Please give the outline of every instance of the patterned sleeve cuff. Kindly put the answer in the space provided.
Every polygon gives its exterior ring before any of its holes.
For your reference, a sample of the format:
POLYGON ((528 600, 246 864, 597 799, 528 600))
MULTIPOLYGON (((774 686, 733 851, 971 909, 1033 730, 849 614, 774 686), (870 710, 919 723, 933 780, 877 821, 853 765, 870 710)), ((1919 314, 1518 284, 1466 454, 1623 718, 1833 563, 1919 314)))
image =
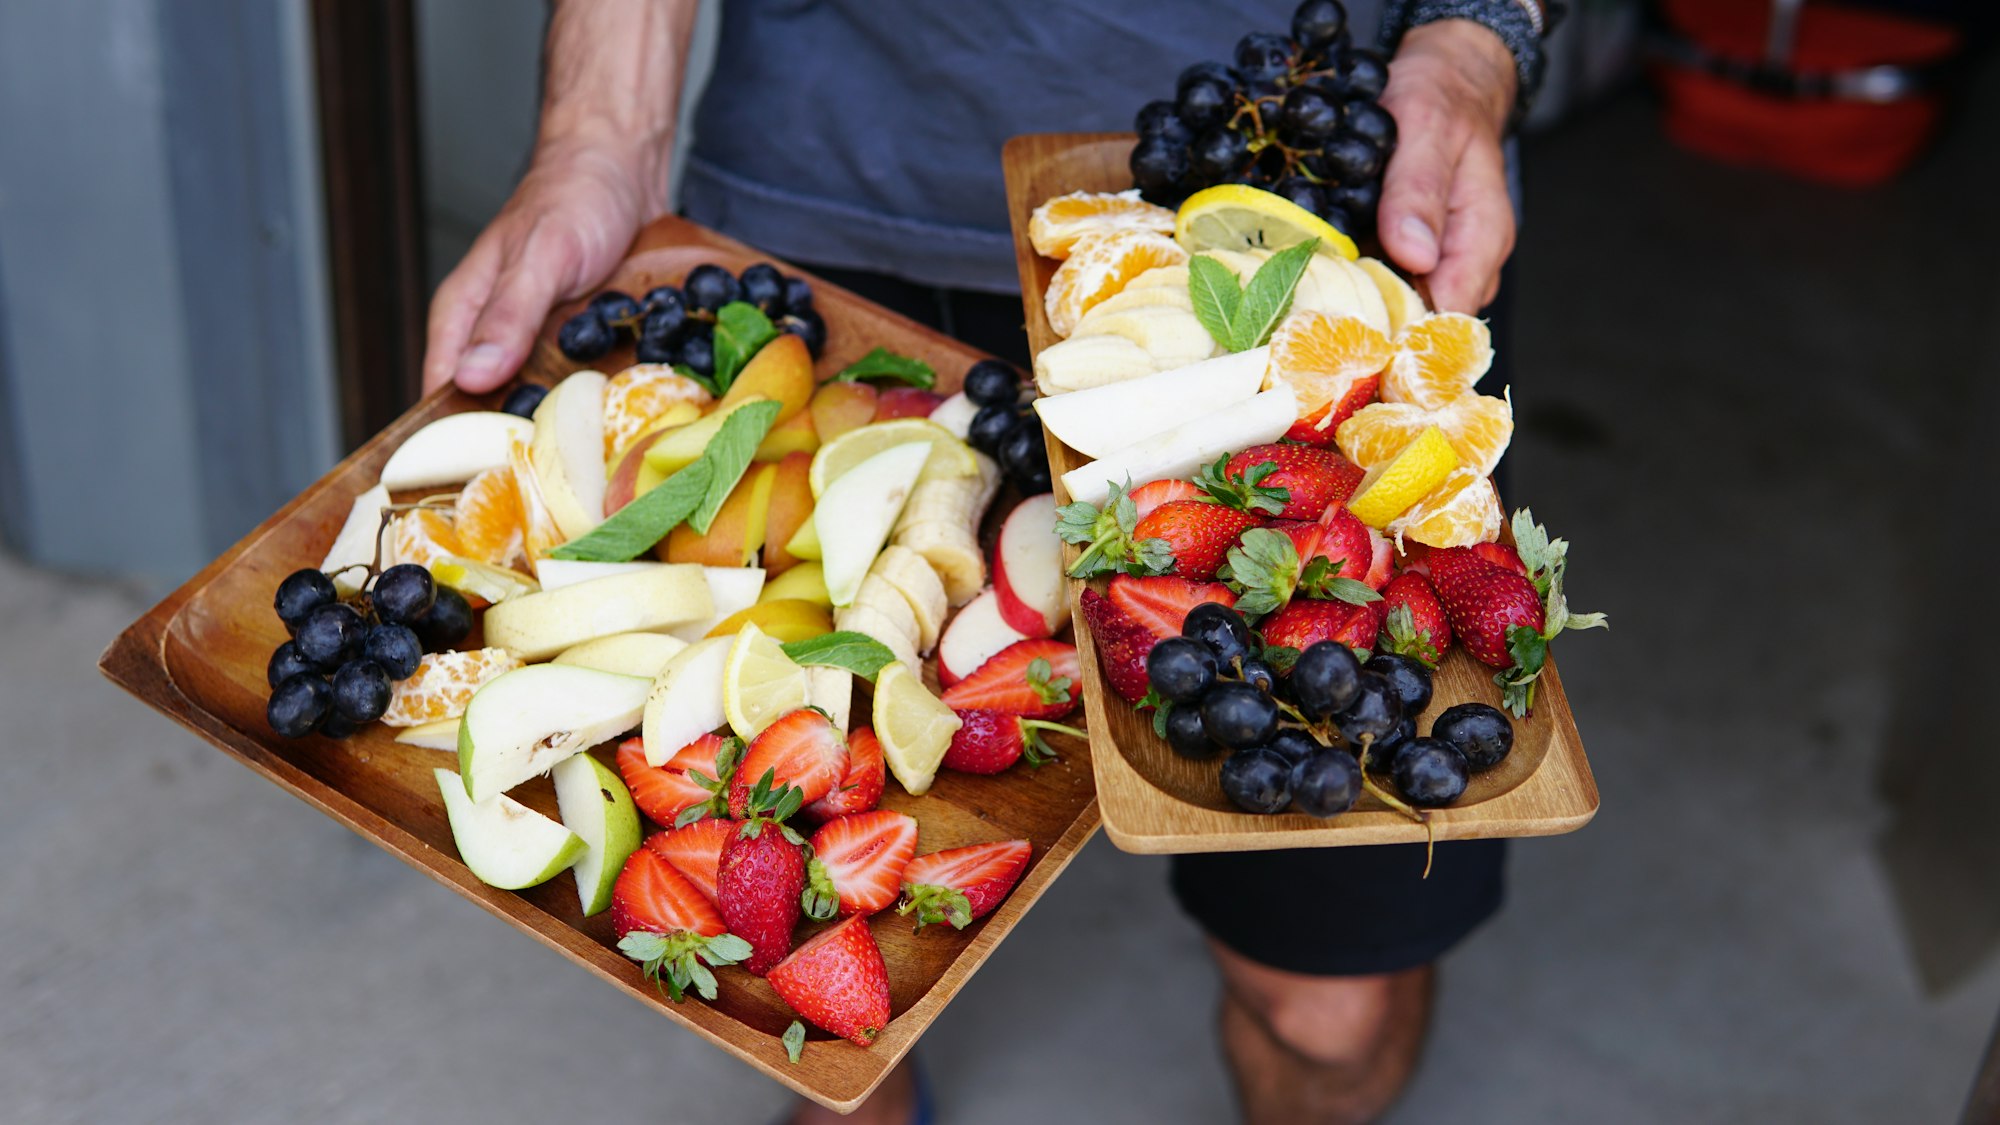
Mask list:
POLYGON ((1513 55, 1517 68, 1517 93, 1514 121, 1525 115, 1541 85, 1545 63, 1541 36, 1529 11, 1516 0, 1406 0, 1399 4, 1392 3, 1383 25, 1385 47, 1392 50, 1406 32, 1413 28, 1446 19, 1467 19, 1486 27, 1496 34, 1513 55))

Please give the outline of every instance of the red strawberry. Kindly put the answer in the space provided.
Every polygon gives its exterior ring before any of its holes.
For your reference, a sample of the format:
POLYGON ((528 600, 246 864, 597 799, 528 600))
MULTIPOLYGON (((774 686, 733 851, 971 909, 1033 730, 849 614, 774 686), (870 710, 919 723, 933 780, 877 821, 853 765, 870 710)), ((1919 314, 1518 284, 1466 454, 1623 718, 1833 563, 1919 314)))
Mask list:
POLYGON ((1228 557, 1231 586, 1240 592, 1235 608, 1250 618, 1270 613, 1292 602, 1307 599, 1336 600, 1356 603, 1378 599, 1378 595, 1349 571, 1356 569, 1357 558, 1367 560, 1370 551, 1366 527, 1340 507, 1329 509, 1329 522, 1288 522, 1246 532, 1228 557))
POLYGON ((1108 589, 1108 597, 1136 621, 1160 639, 1180 635, 1182 622, 1193 607, 1207 601, 1233 606, 1236 600, 1235 594, 1220 582, 1200 583, 1173 576, 1135 577, 1120 574, 1112 577, 1108 589))
POLYGON ((768 980, 779 996, 810 1023, 865 1048, 872 1044, 891 1017, 891 995, 884 961, 864 915, 856 915, 814 936, 769 971, 768 980))
POLYGON ((991 911, 1004 899, 1025 872, 1033 849, 1027 840, 1012 840, 947 849, 913 859, 903 873, 904 902, 896 908, 899 915, 915 914, 918 931, 930 923, 947 922, 959 930, 991 911))
POLYGON ((877 422, 903 417, 928 417, 943 400, 941 396, 933 392, 913 387, 895 387, 880 391, 873 420, 877 422))
POLYGON ((1503 705, 1519 717, 1532 707, 1536 683, 1546 663, 1548 643, 1565 630, 1609 627, 1605 615, 1571 613, 1563 591, 1568 543, 1551 537, 1525 508, 1516 512, 1510 522, 1515 547, 1457 548, 1430 551, 1427 559, 1429 574, 1457 638, 1477 659, 1501 670, 1493 679, 1502 689, 1503 705))
POLYGON ((824 920, 838 914, 870 914, 891 906, 899 895, 901 873, 914 856, 918 832, 917 822, 906 814, 889 810, 875 810, 837 818, 822 826, 811 840, 813 854, 808 864, 808 886, 802 906, 807 916, 824 920))
POLYGON ((1285 488, 1288 497, 1276 515, 1279 519, 1317 520, 1331 505, 1345 503, 1365 473, 1337 452, 1308 445, 1276 443, 1250 447, 1228 459, 1225 473, 1228 477, 1246 479, 1251 470, 1267 462, 1277 468, 1257 481, 1261 486, 1285 488))
POLYGON ((1285 646, 1301 650, 1321 641, 1334 640, 1353 648, 1366 650, 1373 647, 1379 631, 1379 620, 1375 607, 1381 603, 1353 604, 1342 601, 1299 597, 1292 600, 1263 620, 1258 627, 1266 644, 1285 646))
POLYGON ((1079 606, 1094 638, 1104 676, 1115 692, 1127 701, 1136 703, 1147 695, 1149 684, 1145 664, 1146 658, 1157 638, 1106 597, 1086 587, 1079 596, 1079 606))
MULTIPOLYGON (((1370 529, 1343 506, 1334 506, 1327 510, 1317 524, 1323 529, 1316 553, 1339 565, 1338 576, 1366 582, 1374 562, 1375 548, 1370 529)), ((1301 560, 1309 559, 1302 551, 1301 560)))
POLYGON ((742 963, 752 974, 762 976, 790 951, 792 933, 801 913, 801 898, 807 883, 805 841, 782 821, 799 807, 799 791, 793 787, 772 788, 760 781, 749 793, 745 808, 746 819, 725 841, 717 868, 717 899, 720 915, 731 933, 747 941, 752 950, 742 963))
POLYGON ((1387 538, 1375 529, 1369 528, 1368 533, 1372 549, 1372 561, 1365 575, 1355 575, 1367 585, 1379 591, 1383 589, 1394 575, 1394 549, 1387 538))
POLYGON ((1428 579, 1413 570, 1395 576, 1383 590, 1383 604, 1386 608, 1385 627, 1387 633, 1386 650, 1414 657, 1432 667, 1436 666, 1451 643, 1451 631, 1445 611, 1428 579))
POLYGON ((1025 755, 1032 766, 1040 766, 1057 758, 1041 737, 1040 731, 1051 730, 1087 739, 1086 732, 1070 726, 990 710, 970 709, 956 712, 962 722, 942 760, 944 766, 961 772, 990 775, 1004 771, 1025 755))
POLYGON ((677 1003, 690 988, 711 1001, 717 995, 714 977, 703 964, 717 966, 735 963, 752 952, 743 938, 726 933, 721 913, 696 886, 656 852, 642 847, 631 854, 614 885, 611 916, 621 952, 642 964, 644 974, 666 988, 677 1003))
POLYGON ((639 810, 656 823, 671 827, 687 810, 701 808, 695 816, 721 816, 727 803, 720 799, 735 759, 740 752, 740 742, 709 733, 696 740, 661 767, 648 766, 641 737, 634 737, 621 742, 616 755, 616 765, 639 810), (694 778, 694 772, 709 780, 713 787, 694 778), (720 770, 720 781, 714 771, 720 770))
POLYGON ((1528 575, 1528 569, 1520 554, 1511 546, 1496 542, 1472 544, 1468 549, 1486 561, 1524 576, 1528 575))
POLYGON ((1189 481, 1169 478, 1147 482, 1132 489, 1129 494, 1135 506, 1138 518, 1142 519, 1162 504, 1174 500, 1196 500, 1205 498, 1206 494, 1189 481))
POLYGON ((1161 539, 1166 545, 1166 552, 1174 559, 1173 572, 1185 578, 1204 582, 1213 579, 1227 552, 1243 531, 1264 523, 1262 516, 1218 503, 1180 499, 1162 504, 1137 524, 1133 536, 1136 540, 1161 539))
POLYGON ((846 772, 832 791, 802 810, 805 815, 818 822, 824 822, 839 816, 871 810, 878 804, 885 788, 885 763, 880 743, 869 727, 857 727, 847 734, 848 763, 846 772))
POLYGON ((656 833, 645 840, 645 847, 664 858, 713 902, 717 896, 716 885, 717 871, 722 849, 729 835, 738 828, 733 822, 719 819, 702 819, 665 832, 656 833))
POLYGON ((1284 436, 1287 440, 1315 446, 1329 446, 1334 442, 1336 427, 1375 398, 1381 379, 1380 375, 1370 375, 1355 380, 1344 395, 1324 410, 1314 411, 1296 421, 1284 436))
POLYGON ((1080 666, 1074 645, 1044 638, 1018 641, 997 653, 943 692, 940 700, 955 710, 983 709, 1016 714, 1035 719, 1059 719, 1074 709, 1080 698, 1080 666))
POLYGON ((848 767, 848 750, 844 739, 824 713, 804 707, 780 717, 752 740, 728 790, 728 806, 732 817, 743 819, 749 790, 771 773, 770 788, 774 790, 788 786, 799 789, 804 803, 815 802, 828 794, 845 775, 848 767))
POLYGON ((1546 622, 1541 593, 1526 576, 1496 565, 1466 547, 1431 551, 1428 561, 1431 577, 1460 643, 1480 661, 1496 668, 1506 668, 1514 662, 1508 651, 1507 631, 1517 625, 1539 633, 1546 622))

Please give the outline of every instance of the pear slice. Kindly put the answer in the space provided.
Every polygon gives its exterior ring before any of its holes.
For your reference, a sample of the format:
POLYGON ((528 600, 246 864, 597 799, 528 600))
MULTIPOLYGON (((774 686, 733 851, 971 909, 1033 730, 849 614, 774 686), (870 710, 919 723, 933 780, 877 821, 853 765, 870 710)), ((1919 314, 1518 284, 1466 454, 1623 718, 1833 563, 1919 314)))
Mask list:
POLYGON ((1207 416, 1256 394, 1262 385, 1270 352, 1269 345, 1115 383, 1036 399, 1033 406, 1048 430, 1074 450, 1093 458, 1105 457, 1149 436, 1207 416))
POLYGON ((501 793, 475 803, 457 773, 441 768, 434 770, 456 846, 466 867, 481 881, 500 889, 517 890, 541 884, 575 863, 588 852, 586 841, 564 826, 501 793))
POLYGON ((490 607, 483 616, 486 644, 505 648, 526 662, 540 661, 586 641, 616 633, 665 631, 679 625, 706 620, 713 615, 713 602, 700 566, 678 564, 600 578, 512 599, 490 607))
POLYGON ((506 466, 513 441, 531 442, 535 425, 528 419, 499 411, 470 411, 437 419, 411 434, 392 454, 381 470, 380 480, 385 488, 396 491, 430 488, 466 482, 483 470, 506 466))
POLYGON ((757 603, 765 583, 766 571, 759 567, 724 567, 702 566, 702 570, 710 596, 712 609, 706 617, 667 629, 671 635, 689 643, 703 639, 718 625, 732 616, 757 603))
POLYGON ((819 498, 812 517, 821 543, 824 576, 834 607, 851 606, 862 581, 887 538, 932 450, 928 442, 912 442, 882 450, 833 479, 819 498))
POLYGON ((1190 479, 1198 468, 1227 453, 1279 439, 1298 417, 1296 399, 1290 388, 1281 385, 1199 419, 1190 420, 1062 475, 1065 489, 1074 500, 1102 505, 1112 485, 1135 485, 1159 479, 1190 479))
POLYGON ((375 562, 379 541, 387 538, 381 510, 392 502, 388 489, 379 483, 353 500, 348 515, 323 561, 320 568, 331 576, 337 590, 344 596, 359 593, 367 574, 359 568, 375 562))
POLYGON ((556 763, 638 726, 645 709, 649 683, 645 679, 566 665, 543 664, 525 667, 503 674, 480 688, 473 696, 460 723, 458 746, 459 762, 468 795, 476 802, 502 793, 553 767, 556 763))
POLYGON ((556 385, 535 411, 534 432, 528 456, 544 502, 562 535, 568 540, 580 537, 602 522, 607 479, 604 457, 604 395, 608 377, 596 371, 577 371, 556 385))
POLYGON ((577 666, 652 680, 671 658, 687 647, 687 642, 666 634, 635 632, 615 634, 591 640, 565 650, 555 657, 551 663, 577 666))
POLYGON ((679 750, 702 735, 726 724, 722 694, 727 657, 734 639, 734 634, 698 641, 669 660, 651 684, 643 704, 642 740, 649 765, 661 766, 679 750))
POLYGON ((562 823, 585 842, 587 850, 574 864, 574 874, 583 915, 595 915, 610 906, 613 888, 627 858, 641 845, 641 826, 635 805, 621 777, 587 752, 559 762, 552 771, 562 823))
POLYGON ((457 749, 458 731, 462 721, 459 715, 398 730, 395 738, 396 742, 422 748, 455 753, 457 749))
POLYGON ((550 591, 598 578, 652 570, 669 564, 654 561, 600 562, 545 558, 537 561, 537 577, 543 591, 550 591))

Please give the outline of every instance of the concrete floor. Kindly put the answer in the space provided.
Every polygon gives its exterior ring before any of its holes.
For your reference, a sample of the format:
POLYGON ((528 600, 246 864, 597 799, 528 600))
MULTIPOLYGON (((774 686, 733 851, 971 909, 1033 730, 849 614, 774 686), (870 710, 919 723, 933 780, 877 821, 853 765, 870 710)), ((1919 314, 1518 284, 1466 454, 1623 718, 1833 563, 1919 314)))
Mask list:
MULTIPOLYGON (((1581 834, 1516 846, 1509 909, 1447 960, 1435 1038, 1396 1122, 1942 1122, 1954 1119, 2000 1005, 2000 962, 1964 950, 1942 970, 1925 952, 1960 916, 1949 900, 1907 924, 1877 840, 1891 816, 1877 774, 1899 712, 1882 663, 1911 643, 1925 558, 1905 528, 1961 389, 2000 374, 2000 356, 1974 336, 2000 302, 1990 266, 1996 155, 1975 141, 2000 118, 2000 90, 1987 74, 1977 111, 1915 175, 1875 193, 1835 193, 1703 163, 1663 145, 1644 101, 1627 97, 1528 147, 1532 224, 1522 247, 1514 491, 1575 544, 1574 603, 1611 612, 1617 628, 1565 642, 1564 672, 1604 795, 1603 814, 1581 834)), ((0 698, 12 774, 0 795, 0 848, 20 858, 0 873, 0 1082, 7 1121, 766 1121, 787 1102, 781 1089, 661 1021, 114 691, 91 670, 98 649, 148 601, 139 591, 61 579, 0 561, 0 698)), ((1161 862, 1122 855, 1096 840, 922 1044, 949 1122, 1222 1122, 1234 1114, 1208 1023, 1216 995, 1195 934, 1167 899, 1161 862)))

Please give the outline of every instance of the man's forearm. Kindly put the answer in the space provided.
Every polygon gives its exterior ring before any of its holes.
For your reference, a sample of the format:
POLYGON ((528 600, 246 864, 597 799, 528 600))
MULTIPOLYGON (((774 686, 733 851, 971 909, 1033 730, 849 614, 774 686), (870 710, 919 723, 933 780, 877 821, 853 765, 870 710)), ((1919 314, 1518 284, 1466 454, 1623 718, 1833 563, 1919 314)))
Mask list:
POLYGON ((583 146, 614 152, 634 163, 633 171, 646 186, 654 209, 664 209, 668 170, 698 0, 557 0, 551 19, 545 58, 546 82, 537 147, 548 152, 583 146))

